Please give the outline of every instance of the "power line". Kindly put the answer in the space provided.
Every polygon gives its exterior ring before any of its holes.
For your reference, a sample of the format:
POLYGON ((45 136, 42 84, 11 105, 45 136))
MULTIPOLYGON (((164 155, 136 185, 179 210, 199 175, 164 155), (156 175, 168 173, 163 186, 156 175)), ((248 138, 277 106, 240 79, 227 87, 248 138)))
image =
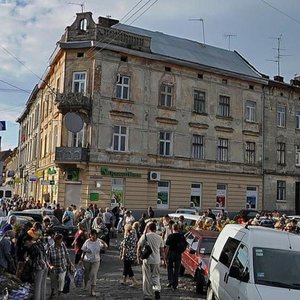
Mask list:
POLYGON ((30 94, 30 91, 22 89, 23 88, 19 88, 19 87, 9 83, 5 81, 0 79, 0 82, 2 82, 20 91, 30 94))
POLYGON ((268 6, 282 14, 294 21, 299 24, 300 24, 300 21, 291 16, 283 11, 274 6, 266 1, 265 0, 261 0, 261 2, 265 3, 268 6))

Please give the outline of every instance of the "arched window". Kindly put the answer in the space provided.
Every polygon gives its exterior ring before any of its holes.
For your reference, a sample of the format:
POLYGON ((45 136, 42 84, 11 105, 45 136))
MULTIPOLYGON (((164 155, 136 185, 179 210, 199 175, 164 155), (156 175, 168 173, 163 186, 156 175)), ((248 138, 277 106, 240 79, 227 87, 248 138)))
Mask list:
POLYGON ((85 31, 87 30, 87 25, 88 23, 86 19, 82 19, 80 22, 80 30, 85 31))

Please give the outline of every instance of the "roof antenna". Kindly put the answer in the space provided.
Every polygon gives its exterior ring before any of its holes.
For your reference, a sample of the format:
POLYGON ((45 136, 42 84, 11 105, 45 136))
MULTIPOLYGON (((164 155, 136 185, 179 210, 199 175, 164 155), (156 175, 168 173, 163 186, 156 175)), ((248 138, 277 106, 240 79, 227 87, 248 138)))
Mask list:
POLYGON ((83 14, 84 10, 84 2, 80 3, 76 3, 70 2, 67 4, 72 5, 77 5, 81 6, 81 11, 83 14))
POLYGON ((206 45, 205 38, 204 22, 205 21, 201 18, 192 18, 188 20, 191 21, 198 21, 202 23, 202 31, 203 39, 203 43, 204 47, 206 45))
POLYGON ((236 37, 236 35, 232 34, 224 34, 225 38, 228 38, 228 49, 230 52, 231 48, 231 39, 232 37, 236 37))
POLYGON ((277 63, 277 76, 280 76, 281 71, 280 66, 281 58, 285 56, 290 56, 288 55, 282 55, 281 52, 283 50, 287 50, 282 48, 281 47, 282 34, 280 34, 279 37, 271 37, 271 39, 276 39, 277 41, 277 48, 271 48, 275 50, 276 50, 277 54, 273 60, 269 60, 267 61, 272 61, 277 63))

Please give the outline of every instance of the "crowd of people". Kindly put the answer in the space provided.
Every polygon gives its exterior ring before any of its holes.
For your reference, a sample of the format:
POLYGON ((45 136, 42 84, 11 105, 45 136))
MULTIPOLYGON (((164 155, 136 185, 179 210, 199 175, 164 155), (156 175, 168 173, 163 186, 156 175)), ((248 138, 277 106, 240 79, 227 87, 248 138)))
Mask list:
MULTIPOLYGON (((135 288, 138 284, 133 267, 136 263, 140 263, 142 267, 142 282, 144 299, 160 299, 161 286, 160 277, 161 267, 166 267, 168 275, 167 286, 175 291, 178 287, 178 280, 181 256, 187 245, 184 234, 188 230, 183 215, 174 221, 167 215, 161 218, 155 218, 155 213, 151 207, 136 221, 131 211, 121 206, 117 206, 113 208, 98 208, 96 204, 91 204, 86 208, 78 207, 72 205, 65 209, 54 203, 46 203, 42 205, 39 200, 35 203, 32 199, 24 200, 16 198, 9 202, 1 201, 0 216, 8 216, 9 210, 21 210, 33 208, 43 208, 43 222, 26 222, 20 230, 15 230, 16 216, 10 215, 2 229, 3 236, 0 241, 0 274, 7 272, 11 273, 24 282, 29 282, 33 285, 34 299, 46 300, 46 277, 50 276, 51 288, 50 298, 60 299, 66 287, 66 277, 80 267, 84 268, 84 288, 90 290, 90 295, 96 296, 96 280, 101 261, 101 253, 105 252, 110 245, 110 239, 118 234, 122 237, 120 244, 120 258, 123 264, 123 272, 119 283, 135 288), (51 218, 47 215, 47 209, 53 210, 53 215, 65 226, 78 226, 72 245, 75 254, 74 261, 70 260, 69 250, 64 243, 63 236, 52 229, 51 218), (141 254, 145 245, 149 245, 152 253, 147 257, 142 259, 141 254), (159 228, 160 234, 156 233, 159 228)), ((249 225, 263 225, 272 220, 275 229, 297 232, 297 222, 277 212, 269 213, 262 216, 258 214, 252 220, 245 220, 237 217, 233 222, 228 219, 227 213, 222 209, 216 217, 209 208, 199 218, 193 228, 197 230, 208 230, 221 231, 228 222, 245 223, 249 225)))

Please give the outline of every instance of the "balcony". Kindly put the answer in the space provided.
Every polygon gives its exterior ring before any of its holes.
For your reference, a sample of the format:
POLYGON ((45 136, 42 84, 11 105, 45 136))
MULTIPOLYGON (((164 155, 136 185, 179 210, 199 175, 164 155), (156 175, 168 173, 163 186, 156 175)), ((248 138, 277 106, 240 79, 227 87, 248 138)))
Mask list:
POLYGON ((78 111, 83 110, 88 114, 91 112, 92 108, 91 98, 86 96, 82 93, 59 93, 61 94, 57 94, 56 99, 57 106, 59 110, 62 114, 64 114, 71 111, 78 111))
POLYGON ((88 162, 89 158, 88 152, 88 148, 74 147, 56 147, 55 156, 55 162, 59 163, 65 163, 84 162, 88 162))

